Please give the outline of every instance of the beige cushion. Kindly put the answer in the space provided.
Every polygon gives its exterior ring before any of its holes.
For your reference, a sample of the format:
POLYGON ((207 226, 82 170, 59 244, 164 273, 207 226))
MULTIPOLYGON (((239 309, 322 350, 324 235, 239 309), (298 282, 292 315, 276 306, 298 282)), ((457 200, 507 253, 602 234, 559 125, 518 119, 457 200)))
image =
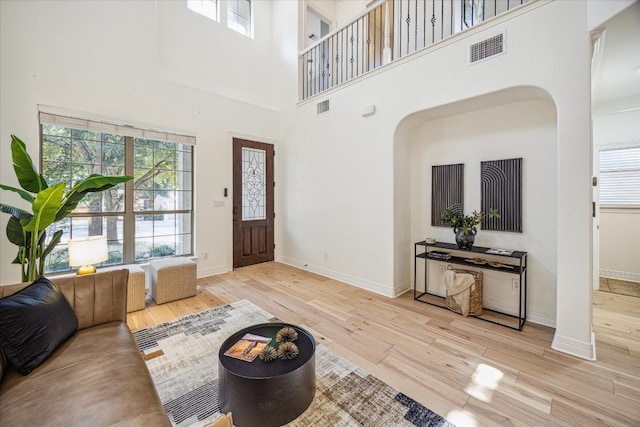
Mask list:
POLYGON ((185 298, 195 296, 197 291, 196 278, 196 263, 188 258, 178 257, 154 260, 149 263, 150 284, 151 295, 156 303, 160 304, 185 298))

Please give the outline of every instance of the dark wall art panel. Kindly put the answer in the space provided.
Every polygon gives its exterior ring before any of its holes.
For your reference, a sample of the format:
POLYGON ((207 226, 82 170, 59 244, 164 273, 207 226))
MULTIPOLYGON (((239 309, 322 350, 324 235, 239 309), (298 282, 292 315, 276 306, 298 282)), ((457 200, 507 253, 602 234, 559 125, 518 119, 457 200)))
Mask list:
POLYGON ((431 225, 435 226, 450 227, 449 223, 444 222, 441 218, 443 210, 449 207, 453 207, 462 212, 464 196, 463 188, 464 178, 464 164, 455 164, 451 165, 444 165, 432 166, 432 182, 431 225))
POLYGON ((482 229, 489 230, 517 232, 522 232, 522 158, 487 161, 481 162, 481 211, 488 212, 492 207, 499 211, 501 218, 485 218, 482 225, 482 229))

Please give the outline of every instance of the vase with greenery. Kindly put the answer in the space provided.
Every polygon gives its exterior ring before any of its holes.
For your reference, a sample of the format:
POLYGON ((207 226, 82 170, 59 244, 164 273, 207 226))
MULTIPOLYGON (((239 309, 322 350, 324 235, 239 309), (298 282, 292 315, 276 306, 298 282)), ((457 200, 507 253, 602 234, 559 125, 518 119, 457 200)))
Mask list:
POLYGON ((69 190, 64 182, 49 184, 43 176, 37 171, 31 158, 27 152, 25 143, 14 135, 11 135, 11 146, 13 165, 17 180, 21 188, 17 188, 0 184, 0 188, 16 193, 31 205, 31 211, 0 203, 0 211, 10 215, 6 230, 9 241, 19 247, 14 263, 22 264, 22 281, 32 281, 43 275, 46 258, 60 241, 63 233, 62 229, 57 231, 47 240, 46 229, 52 224, 62 220, 74 210, 84 197, 90 193, 103 191, 130 180, 131 176, 107 176, 92 174, 76 183, 69 190))
POLYGON ((442 211, 442 220, 449 223, 453 228, 458 247, 462 249, 471 249, 475 240, 475 236, 477 232, 477 226, 483 221, 485 217, 496 218, 500 218, 500 214, 497 209, 492 208, 487 212, 478 211, 474 210, 471 214, 465 216, 459 207, 448 207, 442 211))

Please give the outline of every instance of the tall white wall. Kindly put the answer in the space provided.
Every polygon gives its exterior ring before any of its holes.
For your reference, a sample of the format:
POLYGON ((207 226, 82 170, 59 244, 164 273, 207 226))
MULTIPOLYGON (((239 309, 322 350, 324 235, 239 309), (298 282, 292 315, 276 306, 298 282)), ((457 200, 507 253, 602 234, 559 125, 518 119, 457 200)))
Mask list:
MULTIPOLYGON (((505 19, 488 22, 409 58, 407 62, 373 73, 356 83, 328 93, 283 113, 283 153, 287 180, 280 189, 286 214, 282 256, 284 261, 344 280, 387 295, 396 295, 410 287, 413 235, 409 230, 412 220, 409 179, 411 150, 405 147, 419 123, 411 116, 422 111, 446 112, 448 104, 463 103, 466 112, 518 101, 540 101, 540 91, 553 101, 557 113, 555 156, 557 166, 555 188, 547 202, 557 214, 553 220, 557 233, 555 241, 532 245, 541 255, 544 245, 554 245, 555 261, 544 256, 533 261, 543 273, 538 279, 553 278, 544 287, 557 294, 555 298, 539 298, 538 313, 555 314, 556 328, 554 348, 589 358, 594 357, 591 328, 591 259, 590 177, 591 173, 590 94, 590 43, 585 2, 553 2, 539 1, 511 14, 505 19), (505 31, 507 54, 470 66, 467 62, 469 45, 505 31), (496 103, 487 106, 484 97, 510 88, 539 88, 506 95, 496 103), (316 116, 316 102, 330 99, 331 112, 316 116), (362 107, 376 105, 376 114, 362 117, 362 107)), ((546 219, 527 232, 527 238, 549 235, 546 219)))
MULTIPOLYGON (((210 22, 186 9, 186 2, 115 1, 1 1, 0 7, 0 183, 17 186, 12 169, 9 142, 11 133, 23 138, 36 162, 39 156, 37 104, 90 113, 98 116, 196 134, 197 140, 195 163, 195 206, 196 254, 201 256, 198 262, 198 275, 204 275, 230 270, 232 265, 231 205, 232 173, 232 135, 241 135, 259 140, 276 141, 279 133, 279 113, 273 109, 272 61, 269 57, 272 43, 270 2, 256 2, 256 15, 264 24, 257 25, 253 41, 219 24, 210 22), (172 55, 183 61, 198 61, 198 71, 188 64, 169 64, 172 55), (226 202, 224 207, 214 208, 214 200, 226 202), (225 186, 230 192, 229 198, 222 197, 225 186), (255 63, 258 58, 264 66, 255 63)), ((11 283, 20 279, 19 269, 9 264, 15 255, 15 248, 5 237, 7 214, 0 216, 0 283, 11 283)), ((24 207, 22 201, 1 190, 0 201, 24 207)))
POLYGON ((159 77, 262 107, 273 108, 272 84, 273 76, 270 71, 273 55, 273 47, 271 17, 271 2, 252 2, 254 21, 254 37, 250 38, 228 28, 226 18, 226 1, 220 5, 220 22, 217 23, 187 8, 186 1, 155 1, 155 28, 156 72, 159 77))

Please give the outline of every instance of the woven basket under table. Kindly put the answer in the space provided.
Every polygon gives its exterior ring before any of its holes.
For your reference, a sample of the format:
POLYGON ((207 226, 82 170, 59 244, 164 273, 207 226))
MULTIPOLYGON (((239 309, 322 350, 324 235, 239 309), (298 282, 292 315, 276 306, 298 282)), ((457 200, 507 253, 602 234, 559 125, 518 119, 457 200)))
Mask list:
MULTIPOLYGON (((477 316, 483 314, 483 294, 482 290, 483 278, 483 273, 481 272, 462 270, 454 270, 458 273, 467 273, 475 276, 475 284, 471 286, 470 294, 469 309, 468 315, 473 316, 477 316)), ((459 314, 463 314, 460 307, 455 301, 454 298, 447 293, 445 301, 448 309, 459 314)))

